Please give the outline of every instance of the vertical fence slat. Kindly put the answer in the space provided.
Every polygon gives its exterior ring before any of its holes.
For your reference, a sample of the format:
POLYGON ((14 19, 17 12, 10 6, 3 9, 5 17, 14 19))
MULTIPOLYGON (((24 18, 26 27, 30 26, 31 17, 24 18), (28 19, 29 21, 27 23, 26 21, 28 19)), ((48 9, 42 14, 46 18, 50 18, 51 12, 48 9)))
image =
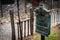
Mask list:
POLYGON ((29 35, 29 19, 28 21, 28 37, 29 35))
POLYGON ((24 36, 24 21, 23 23, 23 38, 24 36))
POLYGON ((31 35, 30 24, 30 19, 29 22, 29 35, 31 35))
POLYGON ((36 17, 34 17, 34 21, 33 30, 34 28, 33 33, 35 33, 36 27, 36 17))
POLYGON ((24 37, 26 37, 26 21, 24 21, 24 37))
POLYGON ((26 37, 28 34, 28 21, 26 21, 26 37))

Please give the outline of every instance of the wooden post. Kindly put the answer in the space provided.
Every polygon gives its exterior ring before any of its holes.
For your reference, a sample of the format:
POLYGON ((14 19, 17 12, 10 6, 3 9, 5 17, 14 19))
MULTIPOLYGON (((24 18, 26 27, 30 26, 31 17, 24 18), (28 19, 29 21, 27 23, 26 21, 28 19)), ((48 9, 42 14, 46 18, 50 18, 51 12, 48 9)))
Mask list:
POLYGON ((10 15, 11 23, 12 35, 12 40, 16 40, 15 31, 14 19, 14 17, 13 10, 10 10, 10 15))
POLYGON ((41 35, 41 40, 45 40, 45 36, 41 35))
MULTIPOLYGON (((21 40, 22 40, 23 36, 22 38, 22 30, 20 18, 19 7, 19 0, 17 0, 17 6, 18 14, 18 18, 19 24, 18 22, 20 30, 20 35, 17 37, 21 36, 21 40)), ((18 40, 19 40, 19 39, 18 38, 18 40)))
POLYGON ((30 25, 31 35, 33 35, 33 26, 34 14, 32 9, 30 9, 30 25))
POLYGON ((27 13, 27 10, 26 3, 27 5, 26 0, 25 1, 25 13, 27 13))

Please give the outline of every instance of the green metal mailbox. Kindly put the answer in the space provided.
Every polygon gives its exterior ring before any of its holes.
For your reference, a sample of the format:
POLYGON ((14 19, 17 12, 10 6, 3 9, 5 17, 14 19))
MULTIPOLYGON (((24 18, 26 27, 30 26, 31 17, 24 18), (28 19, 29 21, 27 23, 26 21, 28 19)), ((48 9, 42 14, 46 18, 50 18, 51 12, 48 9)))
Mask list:
POLYGON ((48 36, 50 33, 50 24, 51 18, 50 13, 47 9, 42 6, 44 5, 40 5, 35 11, 36 15, 36 32, 42 34, 40 35, 48 36))

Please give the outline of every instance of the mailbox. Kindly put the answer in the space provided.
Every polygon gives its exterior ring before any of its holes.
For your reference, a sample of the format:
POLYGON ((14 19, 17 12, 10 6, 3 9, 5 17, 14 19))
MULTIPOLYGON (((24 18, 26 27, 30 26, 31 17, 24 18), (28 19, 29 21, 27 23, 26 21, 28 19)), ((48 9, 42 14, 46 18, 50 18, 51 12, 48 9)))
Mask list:
POLYGON ((44 5, 40 5, 35 11, 36 15, 36 32, 42 34, 40 35, 48 36, 50 33, 50 24, 51 18, 50 13, 47 9, 42 6, 44 5))

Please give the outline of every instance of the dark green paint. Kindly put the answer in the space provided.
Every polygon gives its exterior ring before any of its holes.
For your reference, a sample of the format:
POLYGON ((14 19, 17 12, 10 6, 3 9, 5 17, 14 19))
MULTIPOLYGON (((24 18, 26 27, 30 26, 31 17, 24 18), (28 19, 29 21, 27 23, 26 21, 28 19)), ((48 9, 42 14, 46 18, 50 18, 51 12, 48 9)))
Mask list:
POLYGON ((40 35, 48 36, 50 33, 50 25, 51 17, 49 13, 48 11, 47 13, 47 11, 42 8, 44 7, 40 7, 40 8, 35 10, 36 16, 36 32, 42 34, 40 35))

